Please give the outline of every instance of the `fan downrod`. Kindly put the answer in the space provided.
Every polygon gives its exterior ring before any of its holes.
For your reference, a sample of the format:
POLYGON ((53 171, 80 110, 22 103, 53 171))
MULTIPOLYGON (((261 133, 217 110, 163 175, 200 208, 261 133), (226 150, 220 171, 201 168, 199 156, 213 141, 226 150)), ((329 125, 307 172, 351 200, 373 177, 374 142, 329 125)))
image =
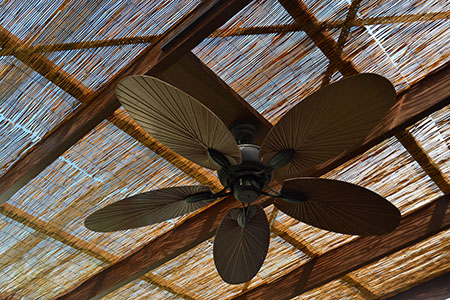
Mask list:
POLYGON ((258 131, 256 127, 251 123, 247 121, 239 121, 235 123, 230 127, 230 131, 235 139, 238 145, 247 144, 253 144, 256 140, 257 134, 258 136, 258 131))

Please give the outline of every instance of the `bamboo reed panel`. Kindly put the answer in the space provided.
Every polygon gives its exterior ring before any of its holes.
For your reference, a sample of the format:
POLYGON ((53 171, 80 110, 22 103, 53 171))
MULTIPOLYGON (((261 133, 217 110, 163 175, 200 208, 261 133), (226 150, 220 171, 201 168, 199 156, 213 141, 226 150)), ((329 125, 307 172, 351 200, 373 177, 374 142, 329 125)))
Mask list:
POLYGON ((135 231, 106 234, 100 234, 91 232, 84 227, 83 220, 88 214, 103 206, 132 194, 145 191, 154 188, 195 183, 192 179, 188 178, 183 174, 127 135, 108 123, 104 122, 93 132, 72 148, 11 199, 9 203, 44 220, 50 220, 67 231, 71 232, 75 231, 79 237, 94 243, 117 255, 122 255, 166 230, 173 226, 173 222, 163 223, 135 231), (65 191, 70 187, 70 192, 65 191))
MULTIPOLYGON (((30 214, 118 256, 123 256, 174 226, 172 222, 130 232, 111 234, 88 233, 81 221, 92 211, 127 195, 154 188, 194 182, 108 123, 103 123, 19 192, 10 203, 17 206, 30 214)), ((276 0, 253 2, 220 30, 221 37, 212 36, 195 49, 195 53, 250 103, 273 122, 299 101, 320 87, 323 74, 329 65, 328 60, 300 29, 292 27, 293 20, 276 0), (233 36, 248 27, 267 30, 295 30, 291 33, 245 36, 233 36)), ((352 26, 343 54, 354 62, 358 70, 383 74, 393 81, 399 92, 448 60, 449 51, 448 8, 433 6, 432 2, 408 7, 385 0, 375 7, 365 0, 353 25, 384 23, 370 32, 352 26)), ((158 1, 149 1, 130 6, 125 2, 68 2, 43 4, 38 10, 25 2, 7 1, 2 5, 2 25, 25 41, 24 47, 45 47, 52 44, 67 44, 78 47, 93 47, 96 41, 120 39, 132 41, 135 37, 161 34, 200 1, 183 2, 183 8, 158 1), (20 9, 20 24, 16 12, 20 9)), ((0 274, 4 279, 0 291, 7 290, 26 299, 44 298, 64 290, 105 266, 102 262, 10 220, 0 217, 0 236, 4 242, 0 248, 1 261, 0 274)), ((80 104, 11 56, 0 59, 0 145, 0 173, 38 140, 80 104)), ((378 192, 400 207, 404 214, 412 211, 442 194, 397 142, 389 140, 326 175, 359 184, 378 192)), ((352 276, 376 295, 382 297, 420 282, 420 268, 432 277, 443 272, 448 235, 422 243, 423 252, 412 247, 361 270, 355 271, 352 276), (381 277, 376 278, 381 269, 387 271, 385 294, 381 277)), ((136 56, 144 45, 122 45, 99 49, 76 49, 51 53, 48 57, 88 87, 95 89, 136 56)), ((222 283, 213 266, 211 241, 207 241, 157 269, 159 275, 182 286, 187 286, 206 298, 227 297, 241 291, 243 286, 229 287, 222 283), (204 274, 204 278, 185 274, 204 274)), ((450 112, 447 106, 409 129, 414 137, 445 176, 449 175, 450 112)), ((270 252, 258 276, 249 283, 249 289, 283 274, 295 266, 307 262, 309 257, 279 237, 272 235, 270 252)), ((354 238, 322 231, 300 223, 279 212, 273 225, 283 224, 284 234, 303 244, 314 253, 323 253, 354 238)), ((306 4, 323 26, 343 26, 349 5, 346 1, 328 2, 307 0, 306 4)), ((139 279, 106 297, 110 299, 178 298, 139 279)), ((359 299, 362 294, 341 279, 304 294, 301 298, 359 299)), ((340 30, 330 30, 332 37, 337 40, 340 30)), ((343 76, 334 72, 331 82, 343 76)))
MULTIPOLYGON (((273 123, 298 101, 317 89, 319 85, 318 72, 325 73, 327 60, 314 46, 308 51, 309 38, 300 39, 304 33, 298 32, 280 35, 270 34, 265 36, 243 37, 235 37, 223 39, 207 39, 195 49, 194 53, 237 91, 243 97, 273 123), (293 60, 296 53, 298 61, 301 54, 306 57, 298 67, 293 60), (274 50, 277 57, 271 57, 274 50), (306 67, 313 62, 311 69, 306 67)), ((370 35, 365 29, 351 28, 343 53, 345 58, 350 59, 361 72, 373 72, 384 75, 395 84, 397 91, 401 91, 447 60, 448 52, 448 27, 445 19, 439 22, 412 24, 413 29, 407 32, 397 30, 399 36, 393 39, 386 33, 395 26, 378 26, 370 35), (390 51, 400 40, 405 43, 412 41, 404 36, 414 36, 414 45, 390 51), (403 67, 399 69, 398 64, 400 52, 412 58, 402 62, 403 67)), ((336 7, 313 1, 309 8, 315 13, 321 12, 319 20, 326 18, 345 18, 345 5, 336 7), (313 3, 318 3, 316 8, 313 3)), ((259 9, 266 9, 266 14, 283 15, 279 7, 271 1, 262 1, 261 4, 252 4, 259 9)), ((261 21, 256 18, 247 20, 242 12, 243 23, 247 26, 261 26, 261 21)), ((227 28, 222 28, 222 33, 232 32, 242 16, 237 16, 235 23, 231 22, 227 28)), ((340 32, 332 32, 332 36, 337 40, 340 32)))
POLYGON ((62 90, 56 89, 54 85, 19 61, 11 57, 0 60, 0 146, 0 175, 4 173, 13 163, 22 157, 24 153, 38 142, 42 137, 56 126, 70 114, 79 106, 80 102, 63 92, 62 90))
POLYGON ((450 230, 445 230, 438 234, 421 242, 386 257, 370 265, 350 273, 362 283, 373 293, 379 298, 387 297, 407 289, 412 286, 419 284, 440 276, 450 271, 450 230))
MULTIPOLYGON (((129 37, 98 40, 92 40, 79 42, 57 43, 38 45, 26 48, 26 47, 16 49, 14 48, 4 48, 0 50, 0 56, 4 56, 13 55, 18 52, 49 52, 106 47, 126 45, 144 44, 148 44, 153 42, 161 36, 159 35, 145 35, 129 37)), ((408 15, 375 17, 362 19, 358 18, 349 23, 348 26, 349 27, 386 24, 424 22, 450 19, 450 11, 427 13, 421 13, 408 15)), ((216 30, 210 37, 215 38, 219 37, 223 38, 231 36, 248 35, 254 35, 278 33, 282 34, 287 32, 304 31, 308 24, 285 24, 279 25, 255 26, 256 27, 246 26, 236 28, 232 31, 220 29, 216 30)), ((324 21, 320 22, 320 26, 330 30, 343 27, 347 21, 343 19, 334 21, 324 21)))
MULTIPOLYGON (((73 253, 68 257, 64 259, 64 264, 68 263, 80 253, 86 254, 106 264, 110 264, 120 259, 120 258, 102 250, 97 247, 92 243, 88 243, 78 238, 63 231, 53 224, 44 222, 24 212, 17 209, 6 203, 0 209, 0 213, 5 216, 30 228, 34 229, 36 233, 28 238, 25 245, 22 240, 16 243, 18 249, 20 249, 20 255, 17 255, 2 259, 1 264, 7 266, 14 263, 22 258, 37 245, 30 242, 30 238, 39 238, 41 243, 46 237, 50 237, 55 240, 73 248, 78 251, 73 253)), ((142 277, 142 279, 164 290, 188 300, 196 299, 201 300, 197 295, 193 295, 187 290, 181 287, 178 287, 168 282, 165 279, 150 273, 142 277)), ((40 275, 33 278, 26 284, 33 287, 35 282, 51 272, 56 268, 53 267, 38 274, 40 275)))

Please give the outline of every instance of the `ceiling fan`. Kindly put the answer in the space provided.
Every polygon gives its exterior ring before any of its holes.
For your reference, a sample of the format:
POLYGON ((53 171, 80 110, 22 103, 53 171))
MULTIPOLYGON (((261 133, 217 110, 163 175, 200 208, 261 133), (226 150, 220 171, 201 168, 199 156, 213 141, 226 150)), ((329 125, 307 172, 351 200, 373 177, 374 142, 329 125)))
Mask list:
POLYGON ((141 193, 109 205, 86 217, 85 226, 93 231, 104 232, 124 230, 153 224, 186 214, 205 206, 226 195, 232 195, 242 203, 242 208, 231 209, 224 217, 216 233, 213 250, 214 260, 218 273, 225 282, 235 284, 246 282, 255 276, 264 262, 269 247, 270 229, 264 210, 258 205, 252 205, 261 195, 272 196, 276 207, 289 216, 316 227, 340 233, 359 235, 381 235, 394 230, 400 221, 401 215, 397 208, 381 196, 360 186, 336 180, 312 177, 300 177, 296 175, 343 152, 362 140, 386 114, 395 100, 395 91, 391 83, 383 77, 375 74, 358 74, 322 88, 304 99, 287 112, 269 132, 260 147, 253 144, 257 134, 256 128, 247 122, 239 122, 229 129, 215 114, 188 94, 158 79, 147 76, 131 76, 120 81, 116 89, 117 98, 136 122, 154 137, 177 153, 204 167, 215 170, 224 188, 215 194, 206 186, 183 186, 167 188, 141 193), (273 179, 283 184, 279 192, 269 186, 273 179))

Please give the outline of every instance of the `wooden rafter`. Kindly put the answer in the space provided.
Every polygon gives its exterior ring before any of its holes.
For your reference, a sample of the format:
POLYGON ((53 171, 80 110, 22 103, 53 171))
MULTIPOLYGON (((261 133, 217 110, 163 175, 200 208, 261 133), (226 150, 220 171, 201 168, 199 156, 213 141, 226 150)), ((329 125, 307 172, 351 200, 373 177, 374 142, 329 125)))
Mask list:
MULTIPOLYGON (((0 56, 16 55, 17 52, 48 52, 63 51, 81 49, 87 49, 125 45, 149 44, 155 42, 161 35, 150 35, 148 36, 129 37, 114 39, 89 41, 53 44, 14 48, 7 47, 0 50, 0 56)), ((386 24, 408 23, 445 20, 450 18, 450 11, 444 11, 435 13, 408 14, 397 16, 389 16, 366 18, 357 18, 350 23, 349 27, 386 24)), ((254 27, 241 27, 231 30, 218 29, 209 36, 217 38, 235 36, 281 33, 283 33, 303 31, 308 24, 284 24, 282 25, 256 26, 254 27)), ((335 21, 328 21, 320 22, 320 26, 327 29, 340 28, 344 26, 347 20, 339 20, 335 21)))
POLYGON ((440 189, 440 190, 446 194, 450 193, 450 182, 448 177, 435 165, 433 161, 426 152, 420 145, 413 135, 406 130, 403 130, 396 134, 396 137, 407 150, 411 155, 419 164, 425 172, 435 183, 440 189))
MULTIPOLYGON (((346 40, 350 31, 351 26, 354 21, 361 2, 363 0, 353 0, 349 8, 346 18, 342 27, 340 33, 336 46, 336 56, 341 57, 346 40)), ((336 69, 336 67, 334 64, 330 63, 327 68, 324 74, 324 77, 322 82, 322 86, 329 84, 331 76, 332 76, 336 69)))
MULTIPOLYGON (((206 240, 213 235, 223 215, 230 209, 237 205, 236 201, 228 198, 217 203, 200 213, 187 220, 176 228, 164 234, 150 242, 134 253, 108 268, 90 278, 78 287, 59 298, 61 299, 77 299, 90 295, 103 295, 123 285, 140 276, 206 240)), ((371 148, 371 147, 392 136, 399 130, 411 125, 432 112, 450 103, 450 65, 435 74, 429 76, 411 88, 406 92, 398 96, 397 103, 386 117, 380 124, 363 142, 353 148, 331 160, 300 175, 307 176, 320 176, 371 148)), ((211 78, 211 82, 215 81, 211 78)))
MULTIPOLYGON (((320 255, 313 250, 312 251, 310 245, 304 241, 300 240, 298 236, 295 234, 290 233, 288 228, 284 225, 278 222, 275 222, 272 228, 272 232, 276 234, 294 247, 302 252, 307 255, 310 259, 314 259, 320 255)), ((375 299, 376 297, 364 286, 348 274, 341 278, 344 282, 356 289, 361 295, 363 297, 367 299, 375 299)))
POLYGON ((283 299, 289 299, 307 291, 339 278, 350 272, 414 244, 450 227, 450 195, 445 195, 403 218, 400 225, 394 232, 378 237, 362 237, 327 252, 322 255, 295 269, 269 283, 263 284, 237 297, 232 300, 256 299, 260 300, 283 299))
POLYGON ((339 53, 337 44, 328 32, 322 27, 320 23, 303 2, 299 0, 279 0, 279 1, 290 15, 291 15, 298 24, 309 24, 305 28, 305 32, 330 61, 330 64, 336 65, 336 68, 345 76, 349 76, 358 72, 351 62, 342 59, 339 53))
MULTIPOLYGON (((186 174, 202 184, 209 185, 215 190, 219 190, 221 185, 216 178, 207 172, 201 167, 189 161, 163 145, 147 133, 130 118, 124 113, 120 111, 116 111, 108 120, 120 129, 134 138, 142 144, 178 168, 186 174)), ((71 95, 79 101, 85 104, 89 102, 90 96, 95 93, 82 83, 41 54, 37 53, 29 53, 23 52, 15 56, 25 64, 71 95)), ((23 42, 0 26, 0 36, 6 44, 18 47, 23 44, 23 42)), ((19 184, 16 189, 21 187, 19 184)), ((12 172, 14 167, 11 167, 12 172)))
MULTIPOLYGON (((314 25, 317 21, 314 18, 307 10, 306 6, 300 0, 280 0, 284 7, 290 12, 297 22, 301 22, 301 19, 307 19, 318 29, 313 32, 306 31, 316 44, 329 59, 330 63, 326 72, 323 83, 327 84, 336 67, 340 66, 351 65, 350 61, 346 60, 341 57, 342 49, 348 34, 350 26, 353 22, 360 4, 361 0, 354 0, 351 5, 346 19, 343 26, 338 42, 336 43, 329 36, 325 29, 320 28, 318 24, 314 25)), ((425 171, 444 193, 450 193, 450 185, 448 180, 434 164, 430 158, 426 154, 412 135, 405 130, 403 130, 396 135, 397 138, 411 155, 422 167, 425 171)), ((346 76, 360 73, 354 68, 352 69, 347 69, 347 74, 342 73, 346 76)))
MULTIPOLYGON (((120 258, 90 243, 62 230, 56 225, 41 220, 15 207, 6 203, 0 207, 0 214, 1 214, 38 232, 47 237, 49 237, 77 250, 82 253, 92 257, 109 265, 120 258)), ((199 295, 196 295, 184 288, 171 283, 157 275, 149 273, 142 276, 141 279, 146 281, 156 286, 180 297, 184 299, 192 300, 196 299, 203 300, 199 295)), ((41 272, 40 276, 45 276, 41 272)), ((22 251, 26 251, 24 248, 22 251)))
MULTIPOLYGON (((48 134, 26 155, 15 163, 1 178, 0 191, 0 203, 7 201, 12 195, 49 165, 103 120, 112 116, 114 112, 120 105, 115 97, 114 90, 116 84, 123 77, 134 74, 144 74, 150 72, 154 75, 160 74, 177 61, 177 59, 194 47, 246 5, 249 1, 211 1, 202 1, 195 10, 165 33, 157 42, 146 49, 127 67, 123 69, 98 91, 88 97, 85 104, 60 125, 48 134), (162 51, 162 47, 169 41, 176 41, 162 51), (207 15, 203 15, 205 11, 209 11, 207 15), (181 34, 182 38, 177 38, 181 34)), ((57 83, 68 81, 66 74, 60 70, 53 70, 47 65, 36 64, 33 68, 50 76, 52 82, 57 83)), ((78 86, 76 90, 71 90, 74 85, 65 86, 64 90, 72 95, 77 95, 77 99, 82 99, 85 95, 82 89, 78 86)), ((5 30, 1 32, 2 46, 15 46, 9 44, 10 36, 5 35, 5 30)), ((33 60, 37 54, 33 53, 31 59, 33 60)))

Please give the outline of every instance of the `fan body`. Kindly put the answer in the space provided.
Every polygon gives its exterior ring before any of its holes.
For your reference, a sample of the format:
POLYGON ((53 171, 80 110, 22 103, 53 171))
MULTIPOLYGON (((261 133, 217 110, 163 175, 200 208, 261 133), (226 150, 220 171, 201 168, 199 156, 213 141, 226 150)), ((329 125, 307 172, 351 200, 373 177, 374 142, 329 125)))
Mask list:
POLYGON ((242 203, 242 208, 234 208, 227 213, 218 228, 214 244, 214 260, 219 274, 226 283, 237 284, 246 282, 256 275, 263 263, 269 247, 270 229, 264 210, 253 203, 262 195, 273 197, 273 204, 284 213, 298 220, 319 228, 341 233, 363 235, 380 235, 394 230, 400 221, 401 215, 397 208, 375 192, 353 184, 329 179, 299 176, 306 170, 328 160, 362 141, 387 113, 395 99, 395 91, 389 80, 374 74, 361 74, 343 80, 323 88, 301 101, 282 117, 266 136, 261 146, 252 144, 257 134, 255 127, 245 122, 240 122, 228 130, 220 119, 195 99, 172 86, 155 78, 146 76, 134 76, 123 79, 117 86, 117 98, 137 123, 168 147, 196 163, 217 171, 218 178, 224 187, 219 193, 212 193, 206 186, 186 186, 167 188, 143 193, 124 199, 100 209, 86 218, 85 225, 90 229, 103 232, 122 230, 153 224, 185 214, 205 206, 224 196, 231 195, 242 203), (275 192, 269 185, 274 177, 282 186, 281 190, 275 192))
POLYGON ((249 144, 238 145, 241 154, 242 160, 241 164, 231 166, 227 169, 223 168, 218 171, 218 177, 223 186, 230 187, 233 192, 234 197, 241 202, 248 204, 256 201, 261 194, 265 186, 266 186, 272 181, 272 172, 266 171, 267 167, 259 158, 260 146, 249 144))

